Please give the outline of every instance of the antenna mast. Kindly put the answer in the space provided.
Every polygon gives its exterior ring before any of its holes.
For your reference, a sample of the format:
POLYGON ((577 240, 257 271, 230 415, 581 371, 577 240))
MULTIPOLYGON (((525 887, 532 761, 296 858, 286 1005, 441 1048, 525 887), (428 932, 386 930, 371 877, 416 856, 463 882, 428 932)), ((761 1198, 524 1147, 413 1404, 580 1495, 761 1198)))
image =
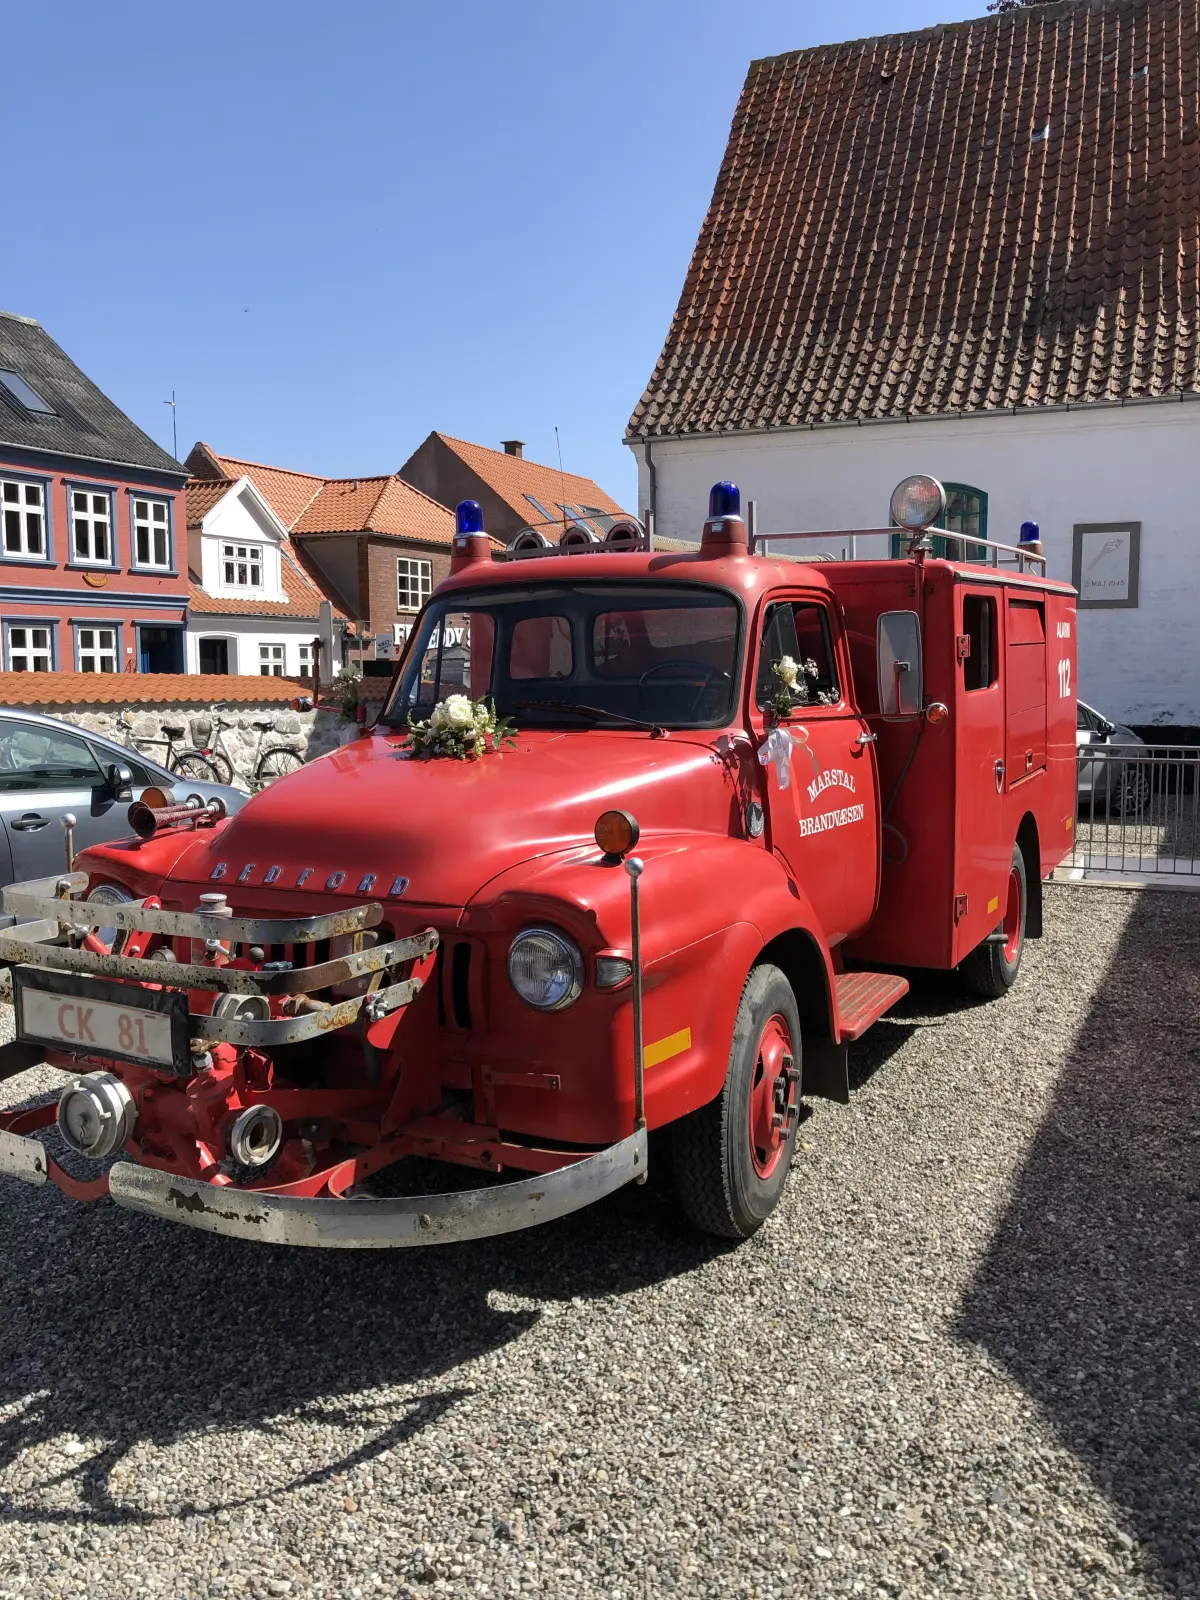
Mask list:
POLYGON ((172 414, 173 454, 178 461, 177 424, 176 395, 173 388, 170 400, 164 400, 163 403, 171 407, 172 414))

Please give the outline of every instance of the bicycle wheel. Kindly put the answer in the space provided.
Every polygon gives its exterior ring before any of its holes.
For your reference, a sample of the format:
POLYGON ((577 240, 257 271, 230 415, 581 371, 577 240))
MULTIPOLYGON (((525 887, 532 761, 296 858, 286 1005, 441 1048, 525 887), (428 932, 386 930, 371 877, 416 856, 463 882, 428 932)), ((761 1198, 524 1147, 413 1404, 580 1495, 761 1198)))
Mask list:
POLYGON ((254 782, 256 790, 267 786, 280 778, 300 769, 303 765, 303 759, 295 750, 280 746, 271 748, 264 752, 255 769, 254 782))
POLYGON ((167 760, 168 769, 173 773, 188 779, 213 783, 221 782, 213 765, 198 753, 187 751, 177 752, 173 750, 167 760))
POLYGON ((233 766, 228 756, 221 750, 210 748, 203 753, 203 757, 212 769, 215 775, 215 781, 227 786, 232 785, 234 776, 233 766))

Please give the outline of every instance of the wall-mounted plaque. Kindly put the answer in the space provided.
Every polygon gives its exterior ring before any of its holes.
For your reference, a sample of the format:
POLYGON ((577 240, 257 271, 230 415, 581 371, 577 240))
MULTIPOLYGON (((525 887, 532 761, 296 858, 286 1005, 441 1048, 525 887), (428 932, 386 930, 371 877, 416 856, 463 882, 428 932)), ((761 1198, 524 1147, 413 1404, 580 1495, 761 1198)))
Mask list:
POLYGON ((1072 581, 1079 594, 1078 605, 1080 609, 1138 607, 1141 522, 1103 524, 1076 524, 1073 529, 1072 581))

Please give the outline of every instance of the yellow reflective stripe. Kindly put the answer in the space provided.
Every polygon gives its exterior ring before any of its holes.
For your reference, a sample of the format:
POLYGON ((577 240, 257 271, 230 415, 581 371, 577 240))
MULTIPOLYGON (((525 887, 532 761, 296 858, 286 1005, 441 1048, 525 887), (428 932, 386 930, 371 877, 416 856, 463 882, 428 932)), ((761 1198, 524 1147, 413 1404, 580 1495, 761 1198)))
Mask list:
POLYGON ((691 1045, 691 1029, 688 1027, 644 1047, 643 1057, 645 1068, 649 1069, 687 1050, 691 1045))

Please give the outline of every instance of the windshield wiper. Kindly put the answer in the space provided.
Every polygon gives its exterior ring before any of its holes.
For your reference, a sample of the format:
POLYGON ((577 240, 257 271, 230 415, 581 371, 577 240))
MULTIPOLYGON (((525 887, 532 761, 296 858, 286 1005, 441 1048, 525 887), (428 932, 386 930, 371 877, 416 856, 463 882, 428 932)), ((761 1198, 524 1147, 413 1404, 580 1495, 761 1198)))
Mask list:
POLYGON ((538 709, 559 710, 578 715, 609 718, 623 724, 648 732, 655 738, 665 737, 665 729, 660 725, 605 708, 594 707, 583 703, 559 700, 520 700, 515 703, 515 709, 538 709))

